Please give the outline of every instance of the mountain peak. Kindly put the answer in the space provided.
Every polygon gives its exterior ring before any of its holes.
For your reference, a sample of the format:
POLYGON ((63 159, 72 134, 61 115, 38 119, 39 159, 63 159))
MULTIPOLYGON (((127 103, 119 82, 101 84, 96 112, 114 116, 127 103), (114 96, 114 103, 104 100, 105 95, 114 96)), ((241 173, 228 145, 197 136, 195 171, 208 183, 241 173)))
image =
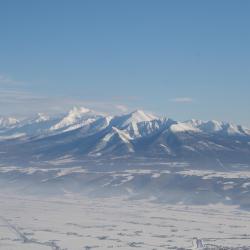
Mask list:
POLYGON ((68 116, 75 117, 81 116, 83 114, 90 112, 90 109, 83 107, 75 107, 77 106, 74 107, 68 112, 68 116))
POLYGON ((19 120, 14 117, 0 117, 0 129, 1 127, 3 128, 13 126, 19 123, 19 120))
POLYGON ((177 122, 176 124, 172 124, 170 127, 170 130, 173 132, 188 132, 186 131, 195 132, 199 132, 200 130, 195 126, 187 122, 177 122))
POLYGON ((35 121, 37 122, 41 122, 49 120, 51 118, 49 116, 43 113, 38 113, 36 118, 35 121))
POLYGON ((148 122, 156 119, 158 118, 141 110, 136 110, 132 112, 124 115, 118 116, 113 119, 113 123, 120 128, 127 128, 125 127, 136 125, 137 123, 144 122, 148 122))
POLYGON ((51 129, 52 130, 56 130, 64 128, 76 123, 77 122, 83 118, 88 114, 91 113, 91 110, 88 109, 83 107, 73 107, 61 121, 53 126, 51 129))
POLYGON ((150 121, 156 119, 157 119, 157 117, 149 113, 147 113, 142 110, 138 110, 140 109, 136 110, 130 113, 129 116, 134 119, 132 120, 135 121, 137 124, 137 122, 150 121))
POLYGON ((144 114, 146 113, 142 110, 138 109, 135 110, 130 113, 133 114, 144 114))

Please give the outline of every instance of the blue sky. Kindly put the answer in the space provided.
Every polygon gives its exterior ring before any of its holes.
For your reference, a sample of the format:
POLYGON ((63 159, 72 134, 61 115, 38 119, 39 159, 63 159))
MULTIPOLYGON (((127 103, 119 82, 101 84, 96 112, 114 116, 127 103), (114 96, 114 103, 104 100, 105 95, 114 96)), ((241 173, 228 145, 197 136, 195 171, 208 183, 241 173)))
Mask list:
POLYGON ((26 113, 43 110, 48 112, 65 110, 73 105, 80 105, 112 112, 125 111, 140 108, 176 119, 183 120, 191 118, 227 120, 250 126, 250 1, 246 0, 211 0, 207 1, 181 0, 150 0, 98 0, 45 0, 41 1, 25 0, 1 0, 0 8, 0 114, 26 113))

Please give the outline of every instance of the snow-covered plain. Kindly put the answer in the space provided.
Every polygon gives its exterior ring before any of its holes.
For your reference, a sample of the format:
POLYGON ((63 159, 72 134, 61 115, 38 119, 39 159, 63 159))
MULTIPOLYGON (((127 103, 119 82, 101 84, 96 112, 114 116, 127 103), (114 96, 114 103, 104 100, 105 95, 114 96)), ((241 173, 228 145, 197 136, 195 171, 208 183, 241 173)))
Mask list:
POLYGON ((132 249, 137 247, 143 249, 192 249, 192 241, 194 237, 202 239, 204 244, 211 247, 215 245, 220 247, 211 249, 250 249, 250 213, 233 206, 226 206, 221 204, 204 206, 192 206, 160 204, 144 200, 129 200, 118 198, 103 198, 91 199, 69 194, 63 197, 40 199, 30 196, 13 196, 0 194, 0 250, 44 250, 48 249, 67 250, 102 249, 132 249), (222 246, 231 248, 221 248, 222 246))

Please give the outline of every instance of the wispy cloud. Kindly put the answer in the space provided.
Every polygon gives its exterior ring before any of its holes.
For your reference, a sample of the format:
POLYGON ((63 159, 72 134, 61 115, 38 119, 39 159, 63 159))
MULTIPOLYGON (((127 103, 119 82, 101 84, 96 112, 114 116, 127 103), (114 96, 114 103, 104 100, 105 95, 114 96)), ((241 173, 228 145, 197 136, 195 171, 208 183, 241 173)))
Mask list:
POLYGON ((120 111, 125 112, 127 112, 129 110, 127 106, 119 104, 114 106, 120 111))
POLYGON ((13 114, 18 115, 16 114, 26 115, 38 112, 53 113, 57 113, 66 112, 74 106, 83 106, 104 113, 113 114, 117 114, 121 112, 126 112, 130 109, 126 105, 118 103, 114 101, 110 101, 100 100, 101 101, 83 99, 66 96, 44 96, 40 95, 30 92, 22 90, 5 90, 1 88, 0 91, 0 115, 6 115, 13 114))
POLYGON ((11 77, 3 74, 0 74, 0 86, 9 86, 23 84, 23 82, 15 80, 11 77))
POLYGON ((191 103, 195 101, 191 98, 189 97, 178 97, 170 99, 171 102, 180 103, 191 103))
POLYGON ((22 84, 22 82, 14 80, 10 77, 0 74, 0 115, 27 115, 32 114, 38 112, 55 113, 66 112, 74 106, 83 106, 100 112, 114 115, 122 112, 126 112, 130 110, 127 106, 125 98, 121 98, 105 100, 96 100, 83 98, 83 99, 70 96, 48 96, 39 94, 35 92, 29 91, 29 84, 22 84), (123 101, 120 99, 124 99, 123 101))

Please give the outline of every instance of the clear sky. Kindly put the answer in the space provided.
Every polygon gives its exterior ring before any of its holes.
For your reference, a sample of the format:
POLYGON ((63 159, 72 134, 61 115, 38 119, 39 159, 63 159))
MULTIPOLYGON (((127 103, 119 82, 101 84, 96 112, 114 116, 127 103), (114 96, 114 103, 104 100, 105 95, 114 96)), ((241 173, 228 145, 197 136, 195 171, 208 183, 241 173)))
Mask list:
POLYGON ((29 113, 37 110, 52 111, 67 109, 72 105, 83 105, 112 112, 124 111, 140 108, 181 120, 192 118, 227 120, 250 126, 250 0, 203 0, 150 0, 44 0, 40 1, 28 0, 0 0, 0 114, 29 113))

